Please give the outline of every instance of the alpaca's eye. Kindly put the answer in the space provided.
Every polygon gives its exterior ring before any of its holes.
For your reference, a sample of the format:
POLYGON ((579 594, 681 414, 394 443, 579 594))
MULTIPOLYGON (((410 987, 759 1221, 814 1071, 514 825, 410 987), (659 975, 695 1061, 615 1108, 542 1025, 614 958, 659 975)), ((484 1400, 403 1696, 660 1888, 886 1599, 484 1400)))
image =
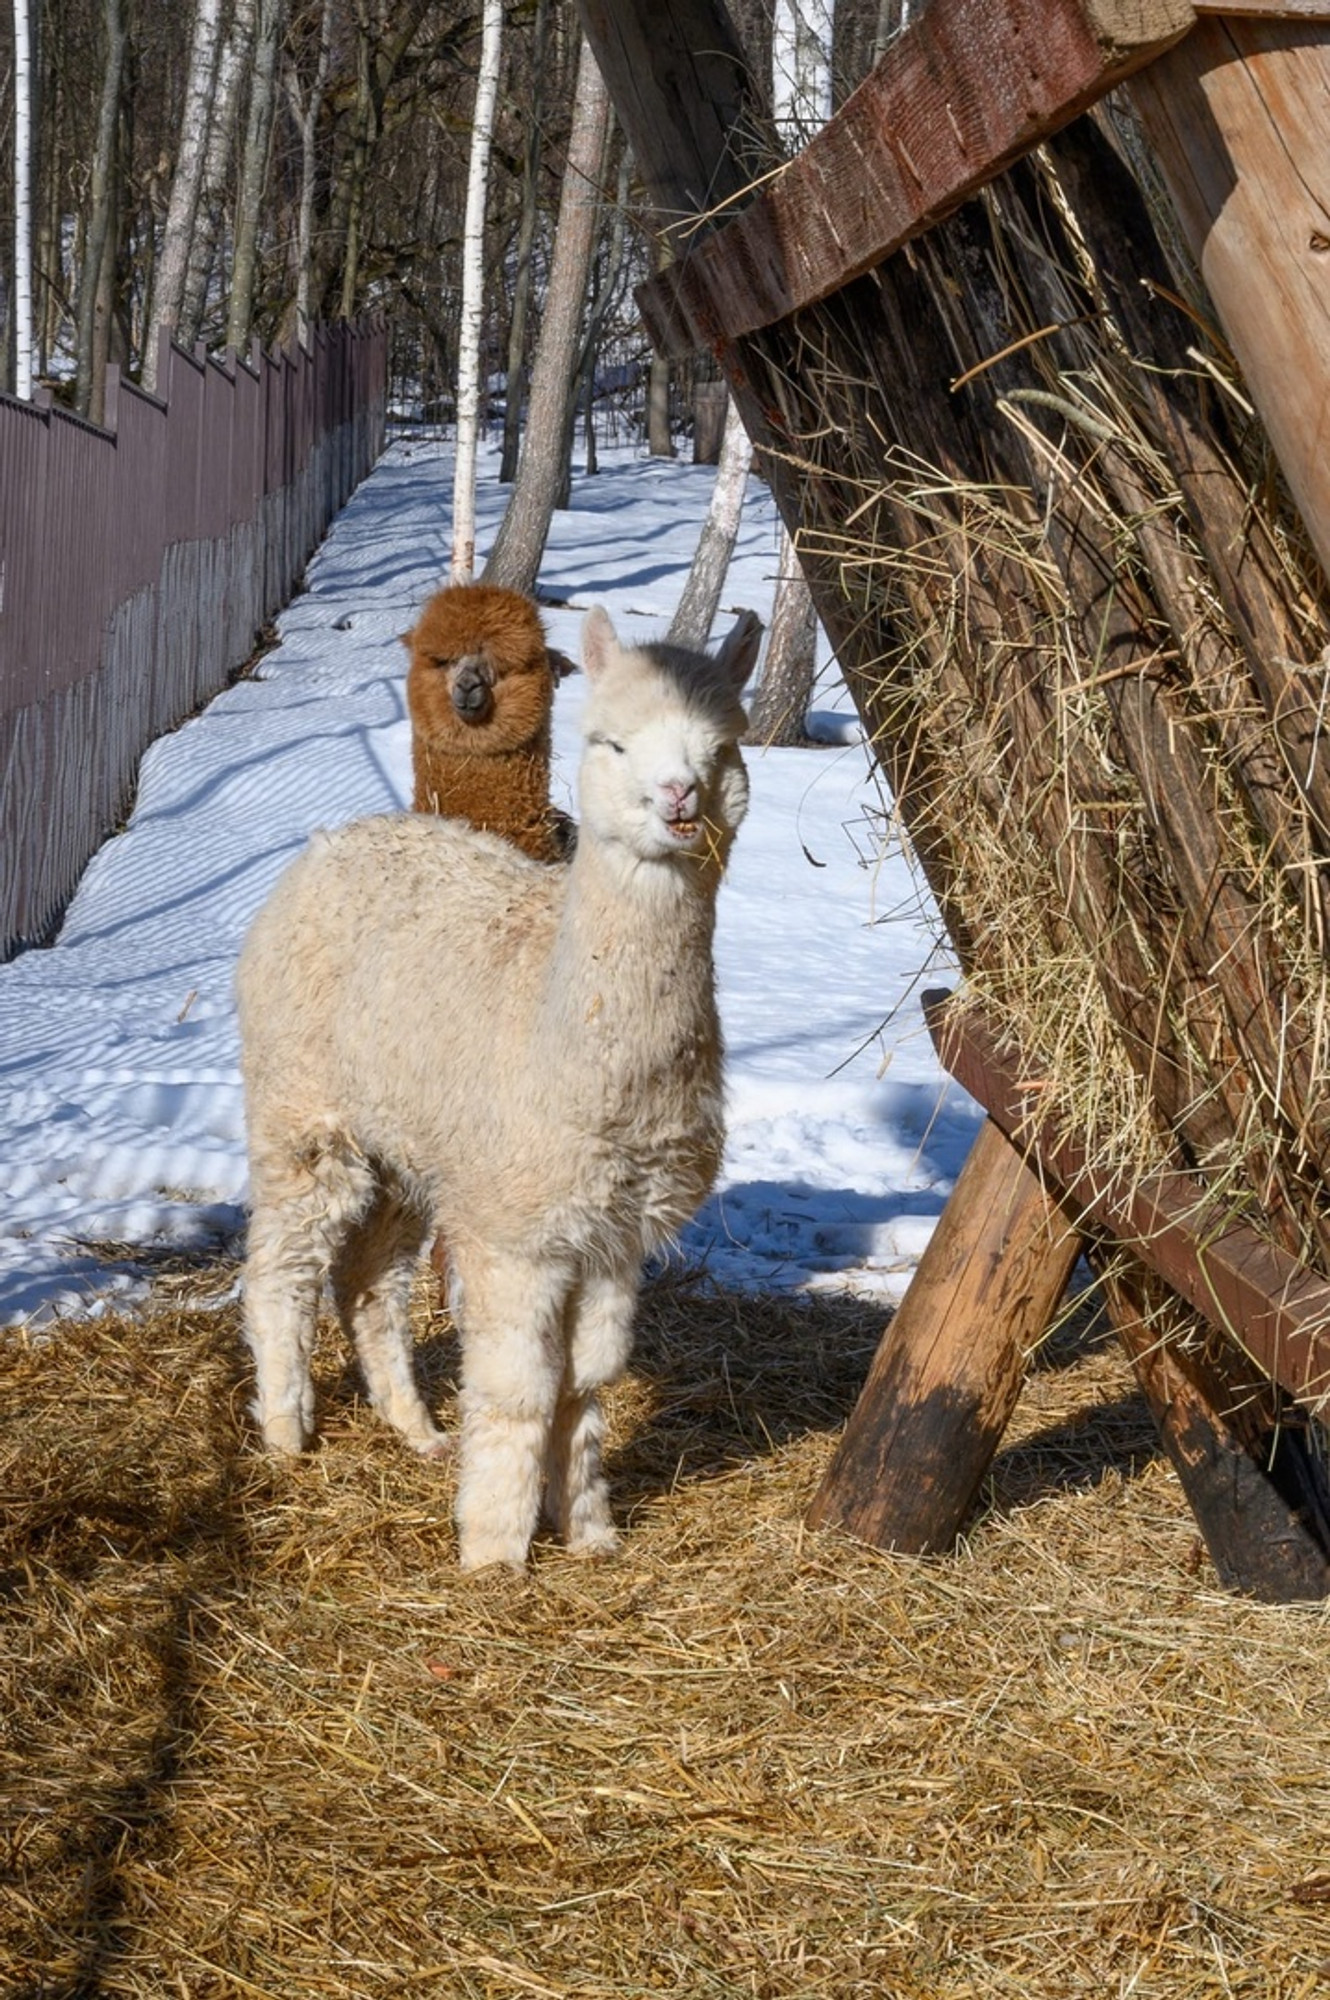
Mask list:
POLYGON ((590 737, 589 741, 595 745, 609 748, 618 754, 624 754, 624 744, 597 733, 590 737))

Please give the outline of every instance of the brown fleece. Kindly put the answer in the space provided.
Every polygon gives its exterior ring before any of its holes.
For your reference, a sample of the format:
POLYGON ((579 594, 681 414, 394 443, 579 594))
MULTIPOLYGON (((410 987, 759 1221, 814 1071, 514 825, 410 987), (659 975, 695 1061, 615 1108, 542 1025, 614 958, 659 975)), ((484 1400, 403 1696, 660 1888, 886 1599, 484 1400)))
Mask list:
MULTIPOLYGON (((548 650, 538 610, 528 598, 507 590, 476 583, 444 587, 427 601, 415 628, 402 637, 411 654, 405 690, 412 727, 413 810, 460 818, 505 837, 538 861, 566 860, 575 838, 575 824, 548 800, 552 697, 558 676, 572 664, 548 650)), ((432 1245, 431 1264, 446 1294, 448 1264, 446 1240, 439 1234, 432 1245)))
POLYGON ((414 809, 459 818, 503 836, 537 860, 561 861, 569 850, 572 823, 549 800, 551 706, 557 672, 537 610, 528 598, 504 589, 476 583, 446 587, 428 600, 414 629, 403 637, 412 655, 405 688, 413 732, 414 809))

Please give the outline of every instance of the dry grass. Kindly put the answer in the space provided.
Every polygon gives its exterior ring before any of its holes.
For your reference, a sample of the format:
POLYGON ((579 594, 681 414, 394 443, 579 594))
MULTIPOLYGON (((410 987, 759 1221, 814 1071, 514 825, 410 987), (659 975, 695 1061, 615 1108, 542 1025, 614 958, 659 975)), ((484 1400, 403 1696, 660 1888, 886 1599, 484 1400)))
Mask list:
MULTIPOLYGON (((455 1566, 449 1471, 412 1460, 365 1407, 332 1339, 320 1357, 321 1447, 298 1464, 270 1464, 253 1447, 234 1309, 201 1311, 180 1283, 144 1319, 71 1322, 45 1341, 8 1335, 3 1381, 5 1858, 0 1890, 0 1962, 8 1995, 77 1996, 639 1995, 1160 1996, 1239 1994, 1286 2000, 1330 1990, 1330 1780, 1324 1754, 1330 1619, 1324 1610, 1262 1608, 1221 1596, 1116 1350, 1074 1326, 1043 1348, 981 1514, 954 1560, 894 1560, 800 1525, 879 1333, 871 1306, 703 1295, 675 1282, 649 1292, 633 1372, 613 1401, 611 1472, 627 1535, 619 1558, 589 1567, 541 1545, 529 1576, 461 1577, 455 1566)), ((455 1360, 449 1327, 420 1297, 419 1364, 447 1420, 455 1360)))

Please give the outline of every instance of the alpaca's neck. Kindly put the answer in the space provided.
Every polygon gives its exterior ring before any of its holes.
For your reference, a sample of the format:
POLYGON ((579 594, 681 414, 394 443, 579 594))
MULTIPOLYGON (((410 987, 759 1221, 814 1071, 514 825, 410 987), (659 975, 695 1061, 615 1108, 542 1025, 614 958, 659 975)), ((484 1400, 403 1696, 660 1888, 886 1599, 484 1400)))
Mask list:
POLYGON ((561 1034, 590 1045, 605 1060, 622 1046, 633 1062, 647 1061, 698 1036, 715 1037, 715 1013, 712 947, 718 870, 712 861, 679 856, 646 863, 597 842, 584 828, 568 874, 566 894, 551 961, 546 1004, 559 1019, 561 1034))

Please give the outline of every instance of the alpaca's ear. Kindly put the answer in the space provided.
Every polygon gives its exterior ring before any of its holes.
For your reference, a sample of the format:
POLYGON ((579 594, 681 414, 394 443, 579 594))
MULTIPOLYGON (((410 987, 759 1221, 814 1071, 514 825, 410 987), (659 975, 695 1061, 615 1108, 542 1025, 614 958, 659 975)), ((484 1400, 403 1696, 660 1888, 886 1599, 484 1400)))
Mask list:
POLYGON ((578 671, 577 663, 567 654, 559 649, 547 647, 547 658, 552 676, 556 683, 578 671))
POLYGON ((762 620, 750 609, 741 613, 734 627, 723 642, 716 656, 716 666, 730 683, 735 694, 741 693, 756 665, 764 629, 762 620))
POLYGON ((582 648, 584 668, 593 680, 599 676, 618 653, 619 647, 613 624, 603 607, 597 606, 588 612, 582 629, 582 648))
POLYGON ((400 635, 400 642, 409 650, 413 648, 415 640, 415 627, 400 635))

